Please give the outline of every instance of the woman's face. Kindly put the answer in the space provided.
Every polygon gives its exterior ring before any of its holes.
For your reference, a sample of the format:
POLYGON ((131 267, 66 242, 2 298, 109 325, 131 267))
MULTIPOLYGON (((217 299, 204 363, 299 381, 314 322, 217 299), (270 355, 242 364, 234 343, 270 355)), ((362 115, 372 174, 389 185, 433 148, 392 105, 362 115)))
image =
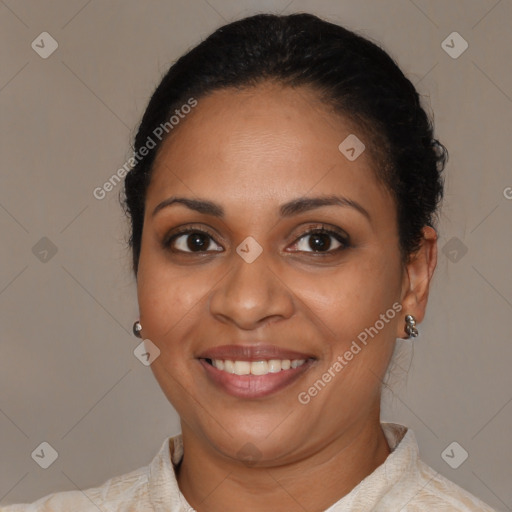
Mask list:
POLYGON ((387 368, 397 336, 402 336, 405 311, 399 312, 407 283, 400 257, 396 211, 392 197, 373 172, 369 149, 373 143, 351 123, 331 113, 305 88, 295 90, 268 84, 243 91, 221 90, 201 99, 161 148, 148 189, 138 276, 138 292, 143 338, 151 340, 161 351, 151 366, 159 384, 181 417, 184 434, 195 437, 218 454, 239 459, 257 458, 261 464, 277 464, 309 455, 345 432, 355 431, 369 421, 378 421, 381 380, 387 368), (364 152, 349 139, 343 153, 338 146, 352 133, 366 145, 364 152))

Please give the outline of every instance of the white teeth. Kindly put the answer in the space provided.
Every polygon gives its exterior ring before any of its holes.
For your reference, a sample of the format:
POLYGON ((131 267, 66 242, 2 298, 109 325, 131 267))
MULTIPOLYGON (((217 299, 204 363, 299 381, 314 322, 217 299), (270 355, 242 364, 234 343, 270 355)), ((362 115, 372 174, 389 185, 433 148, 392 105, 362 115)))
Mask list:
POLYGON ((280 371, 281 371, 282 367, 281 360, 279 360, 273 359, 268 362, 268 369, 269 373, 276 373, 280 371))
POLYGON ((234 364, 234 373, 237 375, 249 375, 251 372, 251 362, 245 361, 235 361, 234 364))
POLYGON ((219 370, 238 375, 265 375, 269 373, 277 373, 283 370, 287 370, 291 368, 297 368, 303 365, 306 360, 304 359, 289 360, 289 359, 284 360, 270 359, 272 360, 248 361, 238 361, 214 359, 211 362, 213 366, 219 370))
POLYGON ((250 373, 253 375, 264 375, 268 373, 269 373, 269 366, 267 362, 268 361, 256 361, 250 363, 251 367, 251 369, 250 373))
MULTIPOLYGON (((225 361, 224 362, 224 371, 233 374, 235 373, 234 365, 233 361, 227 360, 225 361)), ((221 361, 220 361, 221 363, 223 362, 221 361)), ((218 361, 217 359, 216 362, 218 361)))

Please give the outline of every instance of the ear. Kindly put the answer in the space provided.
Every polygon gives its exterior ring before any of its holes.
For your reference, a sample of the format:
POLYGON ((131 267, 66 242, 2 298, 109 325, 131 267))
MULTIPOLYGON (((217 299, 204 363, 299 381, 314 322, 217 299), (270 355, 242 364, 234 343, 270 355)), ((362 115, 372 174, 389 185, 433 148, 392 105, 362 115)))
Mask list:
POLYGON ((397 337, 406 338, 405 327, 405 316, 410 314, 414 316, 418 324, 424 319, 428 298, 430 284, 437 262, 437 233, 432 227, 426 226, 422 229, 423 237, 419 249, 411 255, 403 276, 401 300, 403 321, 399 324, 398 328, 397 337))

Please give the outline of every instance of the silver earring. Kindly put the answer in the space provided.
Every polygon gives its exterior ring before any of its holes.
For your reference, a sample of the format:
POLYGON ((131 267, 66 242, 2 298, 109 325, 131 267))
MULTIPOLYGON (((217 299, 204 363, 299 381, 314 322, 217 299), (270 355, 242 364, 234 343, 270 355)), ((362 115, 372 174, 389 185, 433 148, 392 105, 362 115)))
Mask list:
POLYGON ((139 338, 143 337, 141 335, 142 326, 139 320, 137 320, 133 325, 133 335, 139 338))
POLYGON ((405 328, 405 332, 408 334, 407 338, 414 338, 418 336, 419 335, 419 331, 416 327, 416 321, 413 315, 406 315, 405 320, 406 324, 405 328))

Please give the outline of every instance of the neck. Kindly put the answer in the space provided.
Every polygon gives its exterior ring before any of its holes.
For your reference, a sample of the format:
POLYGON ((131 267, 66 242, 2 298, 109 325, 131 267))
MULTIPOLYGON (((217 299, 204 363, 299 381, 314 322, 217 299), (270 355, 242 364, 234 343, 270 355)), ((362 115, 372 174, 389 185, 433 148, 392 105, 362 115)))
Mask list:
POLYGON ((362 480, 383 463, 390 452, 387 442, 377 417, 374 421, 366 421, 364 425, 357 424, 308 457, 279 466, 251 467, 232 459, 222 457, 214 450, 202 442, 189 430, 183 429, 184 455, 177 474, 180 490, 195 511, 223 512, 238 511, 254 512, 263 510, 312 511, 323 511, 347 494, 362 480))

